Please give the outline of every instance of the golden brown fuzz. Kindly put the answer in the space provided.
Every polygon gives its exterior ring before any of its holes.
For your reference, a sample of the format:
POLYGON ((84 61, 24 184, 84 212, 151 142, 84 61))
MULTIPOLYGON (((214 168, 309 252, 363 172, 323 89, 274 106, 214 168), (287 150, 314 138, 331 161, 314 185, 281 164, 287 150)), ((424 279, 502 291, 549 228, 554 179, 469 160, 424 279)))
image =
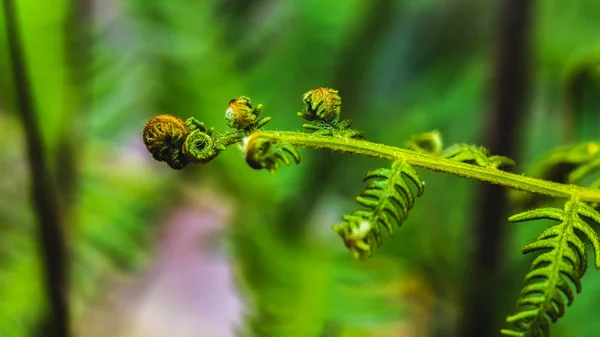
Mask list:
POLYGON ((173 116, 164 114, 154 117, 147 122, 142 132, 143 141, 149 151, 155 160, 166 162, 171 166, 182 168, 186 163, 181 156, 182 146, 190 131, 182 120, 173 116))

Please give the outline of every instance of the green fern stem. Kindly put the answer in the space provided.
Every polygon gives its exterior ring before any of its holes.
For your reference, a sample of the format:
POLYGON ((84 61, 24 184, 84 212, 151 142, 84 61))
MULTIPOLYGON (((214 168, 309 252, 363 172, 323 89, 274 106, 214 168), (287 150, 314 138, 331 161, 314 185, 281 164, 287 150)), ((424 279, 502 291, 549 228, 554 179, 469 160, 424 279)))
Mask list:
POLYGON ((586 202, 600 202, 600 190, 572 185, 568 185, 534 178, 516 174, 489 167, 483 167, 443 158, 436 156, 363 140, 310 134, 300 132, 278 131, 258 131, 251 134, 246 142, 246 148, 251 149, 256 144, 272 141, 285 143, 299 147, 318 149, 325 149, 338 152, 347 153, 393 161, 402 160, 411 165, 434 171, 442 172, 470 179, 474 179, 504 186, 513 189, 560 198, 570 199, 575 195, 580 200, 586 202))

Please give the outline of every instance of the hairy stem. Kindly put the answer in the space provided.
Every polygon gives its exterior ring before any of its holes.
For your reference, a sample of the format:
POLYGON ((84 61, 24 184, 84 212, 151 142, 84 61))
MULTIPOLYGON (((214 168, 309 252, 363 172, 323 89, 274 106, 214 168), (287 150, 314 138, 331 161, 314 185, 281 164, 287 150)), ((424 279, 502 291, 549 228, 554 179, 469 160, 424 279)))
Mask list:
POLYGON ((582 202, 600 202, 600 190, 571 185, 562 184, 529 177, 508 172, 493 168, 478 166, 391 146, 362 140, 324 136, 298 132, 274 131, 259 131, 250 135, 246 143, 247 148, 252 148, 254 142, 258 140, 269 140, 285 142, 298 147, 322 149, 393 161, 401 159, 414 166, 434 171, 443 172, 462 177, 484 181, 514 189, 545 195, 557 198, 569 198, 577 195, 582 202))

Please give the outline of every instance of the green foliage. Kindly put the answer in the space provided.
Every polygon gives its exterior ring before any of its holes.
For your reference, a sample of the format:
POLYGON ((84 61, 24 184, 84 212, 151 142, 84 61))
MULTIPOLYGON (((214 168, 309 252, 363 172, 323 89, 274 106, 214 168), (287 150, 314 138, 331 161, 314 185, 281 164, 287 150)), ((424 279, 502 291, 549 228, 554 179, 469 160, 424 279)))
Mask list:
POLYGON ((415 196, 421 196, 424 190, 424 185, 415 171, 410 165, 402 161, 395 161, 390 169, 382 168, 368 172, 363 179, 367 184, 361 195, 356 198, 357 202, 367 209, 357 210, 350 214, 342 217, 343 223, 333 227, 334 231, 342 238, 345 244, 354 256, 358 258, 365 258, 371 255, 373 246, 381 247, 382 241, 382 227, 386 229, 391 237, 394 233, 394 222, 399 228, 408 216, 408 212, 414 205, 415 196), (408 181, 412 182, 416 188, 416 193, 411 190, 408 181))
MULTIPOLYGON (((52 261, 68 269, 68 296, 73 331, 80 328, 80 319, 85 310, 105 294, 108 280, 146 265, 155 226, 156 202, 169 194, 170 188, 164 184, 168 180, 149 178, 152 169, 130 154, 135 151, 123 137, 123 130, 137 124, 136 113, 132 113, 128 87, 143 90, 147 85, 137 66, 128 68, 126 62, 108 62, 113 68, 109 71, 103 66, 91 70, 85 62, 93 57, 84 57, 83 64, 78 54, 88 55, 88 48, 94 50, 94 60, 126 52, 135 52, 137 46, 132 44, 125 48, 109 48, 92 39, 80 40, 88 32, 86 24, 93 21, 73 8, 86 2, 56 1, 52 3, 33 0, 15 1, 25 60, 32 92, 31 103, 35 106, 42 137, 40 145, 51 166, 51 179, 61 191, 60 205, 64 218, 62 224, 69 254, 66 261, 52 261), (89 83, 100 78, 100 95, 90 94, 89 83), (82 41, 75 47, 72 40, 82 41), (132 84, 132 77, 140 82, 132 84), (127 69, 116 69, 125 64, 127 69)), ((30 206, 31 197, 26 194, 30 192, 22 127, 14 116, 17 112, 11 103, 14 87, 5 91, 5 85, 15 86, 10 74, 5 42, 4 15, 2 11, 0 40, 2 53, 2 100, 0 104, 0 124, 6 129, 0 135, 0 144, 5 151, 0 152, 0 165, 3 169, 3 180, 0 184, 0 228, 2 239, 0 249, 0 336, 27 337, 51 332, 37 331, 48 315, 49 307, 42 252, 37 241, 39 234, 34 225, 35 214, 30 206)), ((142 62, 139 56, 134 63, 142 62)), ((86 326, 83 334, 89 334, 86 326)))
MULTIPOLYGON (((164 195, 167 180, 159 179, 148 185, 149 176, 155 173, 145 165, 140 167, 139 162, 135 170, 118 170, 113 164, 116 159, 125 164, 127 160, 119 157, 119 152, 95 142, 81 148, 83 157, 81 164, 86 172, 76 184, 76 192, 79 197, 69 213, 68 237, 73 240, 70 249, 71 302, 73 318, 79 318, 84 310, 101 295, 108 279, 127 270, 139 269, 147 263, 147 256, 154 230, 151 219, 155 213, 154 203, 164 195)), ((3 199, 0 207, 3 242, 0 251, 0 299, 0 336, 30 336, 47 308, 45 297, 40 253, 35 241, 36 235, 32 213, 28 206, 27 190, 20 187, 25 180, 27 171, 22 169, 24 158, 18 151, 23 144, 17 132, 19 128, 12 116, 3 116, 0 120, 11 131, 0 134, 0 144, 7 149, 0 157, 0 164, 4 163, 15 184, 2 184, 0 190, 3 199)))
MULTIPOLYGON (((293 250, 274 233, 288 226, 286 201, 304 214, 342 212, 334 202, 323 197, 351 188, 352 178, 366 171, 370 161, 335 161, 302 153, 303 165, 279 172, 275 177, 246 170, 239 154, 207 145, 224 133, 198 129, 187 148, 196 160, 205 157, 207 148, 225 154, 209 166, 160 176, 160 167, 136 163, 135 148, 127 146, 130 138, 138 139, 140 125, 152 114, 193 115, 210 127, 224 118, 207 107, 224 110, 231 93, 250 95, 282 111, 297 111, 298 93, 317 83, 338 87, 355 102, 344 110, 363 129, 350 131, 349 120, 340 118, 338 126, 306 119, 307 130, 319 135, 341 135, 340 139, 365 132, 371 140, 392 144, 417 130, 439 128, 446 140, 474 142, 478 138, 488 105, 489 51, 497 44, 490 31, 497 7, 490 2, 463 1, 452 7, 438 1, 392 1, 394 6, 355 0, 326 3, 314 0, 280 2, 206 1, 193 3, 177 1, 132 0, 114 7, 111 2, 95 2, 91 17, 70 14, 74 3, 84 6, 90 2, 19 0, 18 5, 33 90, 48 153, 63 151, 73 142, 78 175, 58 156, 50 155, 58 175, 74 178, 77 204, 63 203, 72 216, 69 237, 73 258, 73 301, 78 309, 88 304, 80 295, 98 293, 103 278, 134 264, 144 255, 153 227, 153 213, 180 200, 176 188, 205 188, 207 182, 226 189, 225 194, 241 199, 248 208, 282 215, 259 220, 255 226, 242 229, 234 250, 241 251, 235 262, 247 265, 242 279, 253 279, 246 293, 261 307, 278 304, 252 316, 263 335, 310 336, 350 335, 336 328, 342 322, 356 323, 353 307, 370 317, 379 317, 392 294, 374 302, 364 295, 367 289, 381 289, 380 283, 365 279, 399 264, 397 253, 414 255, 410 262, 443 276, 442 286, 454 292, 461 288, 448 281, 448 275, 460 275, 470 264, 464 262, 464 243, 472 210, 468 206, 475 184, 429 172, 418 172, 432 190, 411 213, 411 222, 420 226, 405 226, 396 246, 390 244, 361 266, 383 257, 391 262, 366 270, 338 270, 345 258, 324 262, 324 255, 306 253, 314 247, 293 250), (80 21, 95 23, 95 35, 79 42, 80 51, 94 66, 73 79, 75 61, 65 45, 70 35, 86 31, 80 21), (368 33, 368 45, 356 36, 380 22, 390 23, 377 34, 368 33), (352 291, 344 291, 330 280, 337 275, 354 281, 352 291), (263 312, 278 320, 278 325, 265 324, 263 312), (337 306, 333 319, 322 308, 337 306), (376 15, 375 7, 388 8, 386 16, 376 15), (324 323, 333 328, 324 331, 316 326, 324 323), (327 177, 311 186, 318 176, 327 177), (327 168, 336 174, 323 175, 327 168)), ((589 84, 597 84, 598 0, 548 1, 535 5, 533 53, 539 62, 532 63, 531 118, 517 138, 528 140, 519 145, 521 159, 533 158, 556 144, 597 139, 598 90, 589 84)), ((4 71, 0 79, 0 124, 3 128, 1 163, 5 178, 0 184, 0 227, 2 231, 0 281, 0 335, 26 336, 28 328, 34 327, 43 309, 43 287, 31 216, 23 191, 11 192, 12 185, 24 189, 22 158, 14 158, 13 151, 24 148, 17 142, 19 129, 4 113, 11 114, 12 84, 4 71)), ((596 299, 600 292, 593 279, 586 282, 586 294, 553 329, 553 336, 586 337, 598 334, 590 315, 599 311, 596 299)), ((256 167, 274 171, 284 163, 297 161, 299 144, 268 138, 243 136, 234 145, 265 154, 256 167)), ((412 145, 403 145, 416 153, 439 155, 443 147, 433 140, 411 138, 412 145)), ((294 130, 294 114, 277 114, 277 128, 294 130)), ((557 180, 527 170, 525 175, 563 183, 576 166, 572 166, 557 180)), ((594 173, 590 171, 575 184, 594 187, 594 173)), ((226 122, 236 130, 253 117, 243 120, 226 122)), ((9 69, 11 61, 0 56, 0 68, 9 69)), ((3 37, 0 33, 0 55, 7 55, 3 37)), ((316 223, 335 223, 335 219, 325 218, 316 223)), ((472 158, 465 163, 485 167, 472 158)))
POLYGON ((291 246, 282 241, 264 223, 269 220, 267 215, 259 210, 246 207, 236 223, 242 228, 237 228, 232 235, 237 248, 235 253, 240 257, 236 266, 241 279, 241 288, 248 294, 246 298, 248 309, 238 335, 248 337, 275 337, 284 336, 295 337, 339 335, 375 324, 387 324, 403 319, 406 306, 393 299, 400 297, 402 289, 397 285, 411 276, 405 266, 388 257, 377 257, 365 263, 357 264, 347 258, 342 250, 330 250, 327 244, 304 239, 291 246), (248 236, 258 236, 261 240, 248 240, 248 236))
POLYGON ((571 306, 574 299, 574 293, 571 284, 574 285, 577 293, 581 292, 581 280, 587 268, 587 256, 585 244, 575 232, 579 231, 594 247, 596 268, 600 269, 600 240, 594 229, 584 221, 581 216, 600 224, 600 215, 595 209, 575 199, 565 203, 564 209, 548 208, 543 208, 532 210, 515 215, 508 219, 512 222, 522 222, 543 219, 558 221, 561 223, 548 228, 541 233, 535 241, 525 246, 522 251, 525 254, 535 252, 541 253, 532 261, 531 270, 525 278, 526 285, 521 292, 520 298, 517 303, 523 309, 519 313, 508 317, 506 322, 514 324, 515 330, 501 330, 504 335, 522 337, 526 336, 537 337, 549 336, 549 325, 555 322, 565 314, 565 306, 571 306))

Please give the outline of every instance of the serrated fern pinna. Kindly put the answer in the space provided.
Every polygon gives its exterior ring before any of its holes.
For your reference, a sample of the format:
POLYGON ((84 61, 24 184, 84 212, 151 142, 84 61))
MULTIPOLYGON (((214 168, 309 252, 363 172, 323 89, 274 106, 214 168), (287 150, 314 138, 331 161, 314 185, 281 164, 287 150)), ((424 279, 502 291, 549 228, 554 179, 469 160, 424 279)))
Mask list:
POLYGON ((382 227, 386 229, 391 237, 394 233, 394 223, 400 226, 407 217, 409 211, 414 205, 415 196, 421 196, 424 190, 424 186, 415 170, 405 161, 400 160, 393 163, 391 169, 381 168, 368 172, 362 180, 368 183, 361 194, 356 198, 357 202, 366 208, 357 210, 350 214, 342 217, 343 223, 333 227, 334 231, 338 234, 355 257, 361 258, 370 257, 373 245, 380 247, 382 243, 382 227), (416 193, 410 189, 408 181, 412 182, 416 188, 416 193))
POLYGON ((576 232, 580 233, 584 239, 590 242, 595 252, 595 262, 596 268, 600 269, 600 241, 594 229, 581 218, 584 217, 600 224, 600 215, 596 210, 575 198, 565 204, 564 209, 550 208, 543 208, 532 210, 515 215, 509 218, 509 222, 521 222, 544 219, 560 221, 560 224, 550 227, 543 231, 535 241, 527 245, 522 249, 522 253, 541 252, 532 263, 530 272, 525 277, 526 286, 522 289, 520 297, 517 303, 522 309, 519 313, 508 317, 506 321, 515 325, 513 330, 502 330, 503 334, 510 336, 529 337, 541 337, 549 335, 549 326, 563 316, 565 311, 565 306, 570 306, 574 299, 573 284, 577 293, 581 291, 581 279, 587 268, 587 256, 585 244, 576 232))

